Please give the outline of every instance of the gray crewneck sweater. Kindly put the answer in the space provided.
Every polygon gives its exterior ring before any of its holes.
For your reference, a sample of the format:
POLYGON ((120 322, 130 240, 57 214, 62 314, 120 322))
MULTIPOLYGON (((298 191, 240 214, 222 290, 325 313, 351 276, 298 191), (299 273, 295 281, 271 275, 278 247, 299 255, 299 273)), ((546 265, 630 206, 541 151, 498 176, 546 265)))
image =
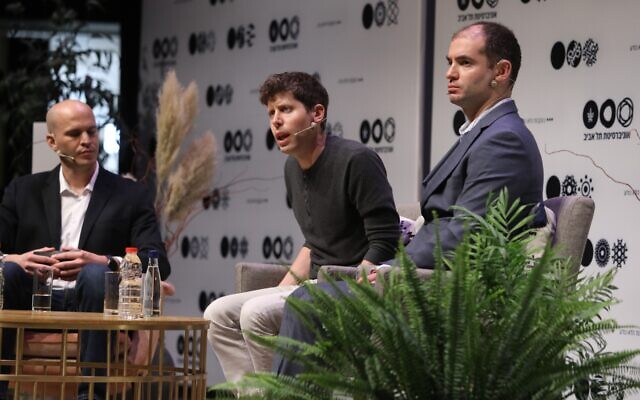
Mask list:
POLYGON ((305 246, 311 250, 311 260, 313 265, 357 265, 364 259, 376 263, 394 258, 399 236, 399 221, 394 202, 391 188, 387 180, 384 165, 378 155, 370 149, 357 142, 328 135, 325 148, 314 164, 308 170, 302 170, 297 161, 292 157, 288 158, 285 165, 285 180, 288 198, 305 239, 305 246))

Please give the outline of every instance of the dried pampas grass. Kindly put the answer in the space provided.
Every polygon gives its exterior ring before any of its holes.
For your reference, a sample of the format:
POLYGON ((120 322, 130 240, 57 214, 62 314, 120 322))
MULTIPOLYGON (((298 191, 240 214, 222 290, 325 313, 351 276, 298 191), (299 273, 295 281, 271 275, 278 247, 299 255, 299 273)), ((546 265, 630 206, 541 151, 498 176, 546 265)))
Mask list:
POLYGON ((156 113, 157 143, 155 157, 157 191, 155 205, 158 216, 162 223, 165 245, 169 254, 177 249, 177 239, 197 212, 195 205, 209 192, 213 182, 217 146, 213 133, 209 132, 192 140, 186 151, 181 151, 183 143, 188 142, 187 137, 193 126, 198 110, 197 85, 192 81, 185 90, 178 82, 175 71, 169 71, 158 95, 158 107, 156 113))
POLYGON ((210 185, 213 179, 215 168, 215 160, 213 155, 216 153, 216 144, 214 136, 212 132, 206 132, 203 136, 193 141, 184 155, 184 161, 180 163, 176 170, 171 173, 168 180, 168 185, 167 200, 165 208, 165 214, 168 221, 174 221, 186 218, 192 210, 193 205, 202 199, 204 195, 210 191, 210 185))
MULTIPOLYGON (((158 96, 158 108, 156 114, 157 144, 155 156, 156 160, 156 175, 158 182, 164 182, 174 165, 179 154, 180 145, 193 126, 193 122, 198 111, 198 97, 196 84, 192 81, 185 90, 178 81, 175 71, 171 70, 167 74, 158 96)), ((158 185, 158 194, 163 188, 158 185)))

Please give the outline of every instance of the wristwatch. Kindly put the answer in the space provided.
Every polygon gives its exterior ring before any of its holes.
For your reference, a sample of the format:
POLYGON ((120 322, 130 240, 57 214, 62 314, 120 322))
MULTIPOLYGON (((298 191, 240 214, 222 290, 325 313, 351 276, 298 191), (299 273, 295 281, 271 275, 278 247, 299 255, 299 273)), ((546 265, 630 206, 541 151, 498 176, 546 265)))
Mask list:
POLYGON ((1 250, 0 253, 0 263, 1 265, 4 261, 5 256, 6 258, 6 254, 4 254, 1 250))

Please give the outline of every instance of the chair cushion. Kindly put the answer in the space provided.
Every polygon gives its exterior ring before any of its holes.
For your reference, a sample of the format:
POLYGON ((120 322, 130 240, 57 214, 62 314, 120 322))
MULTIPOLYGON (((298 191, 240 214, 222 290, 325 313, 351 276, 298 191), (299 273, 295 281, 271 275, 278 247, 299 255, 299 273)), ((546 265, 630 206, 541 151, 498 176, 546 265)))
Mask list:
POLYGON ((546 216, 547 224, 541 227, 534 229, 534 236, 531 241, 527 244, 527 248, 532 256, 534 258, 538 258, 542 255, 547 244, 551 244, 555 236, 556 228, 556 215, 553 210, 545 206, 544 209, 546 216))

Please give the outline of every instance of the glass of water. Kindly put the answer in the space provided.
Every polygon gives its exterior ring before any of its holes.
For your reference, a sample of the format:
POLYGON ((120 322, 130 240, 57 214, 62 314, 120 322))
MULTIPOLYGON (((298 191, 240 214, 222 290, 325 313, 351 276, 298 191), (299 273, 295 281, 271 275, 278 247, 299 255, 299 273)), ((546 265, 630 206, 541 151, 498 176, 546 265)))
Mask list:
POLYGON ((53 270, 48 268, 41 268, 40 270, 33 272, 32 311, 51 311, 52 281, 53 283, 53 270))
POLYGON ((118 303, 119 291, 120 273, 118 272, 109 271, 105 273, 105 281, 104 314, 107 315, 118 315, 118 303))

